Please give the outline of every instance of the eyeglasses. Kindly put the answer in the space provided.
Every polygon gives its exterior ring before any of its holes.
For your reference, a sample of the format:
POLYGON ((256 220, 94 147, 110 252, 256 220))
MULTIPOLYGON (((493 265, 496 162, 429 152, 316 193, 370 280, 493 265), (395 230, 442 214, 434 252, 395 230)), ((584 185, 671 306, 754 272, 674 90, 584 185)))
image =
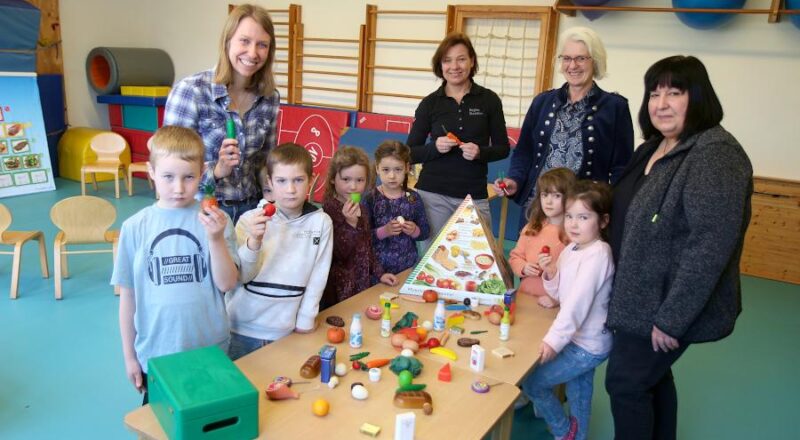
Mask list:
POLYGON ((568 65, 574 61, 577 65, 582 65, 591 59, 591 56, 579 56, 573 57, 560 55, 557 57, 563 64, 568 65))

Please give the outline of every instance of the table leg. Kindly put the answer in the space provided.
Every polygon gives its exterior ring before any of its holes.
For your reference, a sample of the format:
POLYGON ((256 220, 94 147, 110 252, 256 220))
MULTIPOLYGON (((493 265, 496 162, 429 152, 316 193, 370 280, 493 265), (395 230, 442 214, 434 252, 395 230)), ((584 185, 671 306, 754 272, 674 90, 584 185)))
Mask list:
POLYGON ((489 438, 492 440, 507 440, 511 438, 514 414, 514 408, 512 404, 496 423, 492 429, 489 438))

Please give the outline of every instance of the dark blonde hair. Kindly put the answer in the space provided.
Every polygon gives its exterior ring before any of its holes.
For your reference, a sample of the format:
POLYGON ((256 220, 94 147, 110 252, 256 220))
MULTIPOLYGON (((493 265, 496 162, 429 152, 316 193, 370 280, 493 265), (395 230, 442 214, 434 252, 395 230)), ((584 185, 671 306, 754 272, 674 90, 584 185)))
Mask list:
POLYGON ((204 161, 205 147, 201 137, 193 130, 189 128, 177 126, 163 126, 157 130, 148 142, 150 150, 149 161, 152 167, 155 168, 159 159, 168 156, 176 156, 182 160, 198 164, 202 168, 204 161))
POLYGON ((368 156, 362 149, 351 146, 341 146, 334 154, 329 163, 325 185, 325 198, 335 198, 336 194, 335 185, 335 178, 342 170, 355 165, 360 165, 364 167, 367 174, 367 189, 372 185, 373 174, 371 168, 368 156))
POLYGON ((453 32, 446 36, 441 42, 432 58, 432 64, 433 72, 437 78, 443 79, 442 62, 448 50, 453 47, 459 45, 463 45, 467 48, 468 54, 473 63, 472 69, 469 74, 469 78, 472 79, 478 70, 478 62, 477 55, 469 38, 465 33, 453 32))
POLYGON ((268 96, 274 93, 276 85, 274 79, 273 68, 276 46, 274 26, 267 10, 259 6, 248 4, 242 4, 235 7, 229 14, 221 35, 219 47, 219 55, 214 82, 228 86, 232 84, 234 70, 229 58, 230 41, 244 18, 250 17, 263 28, 270 38, 267 60, 262 68, 252 75, 245 89, 252 91, 261 96, 268 96))
MULTIPOLYGON (((411 155, 410 148, 405 144, 399 141, 393 140, 386 140, 378 146, 374 154, 375 158, 375 163, 376 169, 378 168, 381 160, 388 157, 391 157, 400 161, 409 166, 411 162, 411 155)), ((404 192, 407 191, 408 177, 408 172, 406 172, 402 187, 404 192)))
MULTIPOLYGON (((571 192, 567 198, 567 205, 577 201, 581 201, 592 211, 598 214, 598 222, 602 222, 604 217, 610 218, 612 199, 612 191, 610 185, 604 182, 598 182, 587 180, 580 180, 574 186, 571 192)), ((606 226, 600 228, 601 237, 604 241, 608 241, 608 222, 606 226)))
POLYGON ((313 172, 313 161, 309 152, 304 148, 294 143, 284 143, 271 150, 267 157, 265 166, 264 168, 267 176, 272 176, 275 164, 290 165, 299 165, 306 173, 310 180, 313 172))
MULTIPOLYGON (((566 200, 576 182, 576 177, 573 171, 567 168, 562 167, 549 170, 539 176, 537 180, 535 196, 529 208, 529 220, 525 231, 525 235, 534 236, 540 232, 547 217, 541 207, 541 194, 544 192, 558 192, 563 195, 562 202, 562 209, 566 210, 566 200)), ((562 233, 560 234, 562 241, 567 241, 562 227, 562 233)))

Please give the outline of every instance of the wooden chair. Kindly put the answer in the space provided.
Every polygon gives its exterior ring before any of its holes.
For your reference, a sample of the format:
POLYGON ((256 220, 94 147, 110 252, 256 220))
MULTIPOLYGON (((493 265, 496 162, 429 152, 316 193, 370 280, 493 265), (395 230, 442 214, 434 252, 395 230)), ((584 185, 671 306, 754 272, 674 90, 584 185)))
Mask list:
MULTIPOLYGON (((148 167, 149 161, 145 161, 143 162, 132 162, 128 165, 127 169, 128 191, 129 196, 133 196, 133 172, 142 172, 146 174, 149 187, 153 190, 153 183, 148 172, 148 167)), ((151 147, 150 141, 152 137, 148 140, 147 144, 148 152, 151 147)))
POLYGON ((96 173, 108 173, 114 175, 115 189, 115 194, 116 198, 120 198, 119 189, 119 177, 121 172, 123 180, 128 178, 125 172, 125 164, 121 161, 120 156, 127 146, 125 139, 117 133, 111 132, 105 132, 97 135, 90 140, 90 147, 97 157, 96 161, 85 163, 81 168, 81 185, 82 195, 85 195, 86 173, 92 173, 92 181, 96 192, 98 188, 96 177, 96 173))
MULTIPOLYGON (((61 279, 69 277, 67 262, 67 254, 112 253, 112 265, 116 258, 119 231, 109 229, 116 219, 116 211, 113 205, 106 200, 93 196, 73 196, 60 201, 51 208, 50 215, 52 221, 59 230, 54 241, 54 257, 55 299, 62 299, 61 279), (88 249, 68 250, 67 245, 83 245, 86 244, 111 244, 111 249, 88 249)), ((115 288, 115 294, 119 294, 118 289, 115 288)))
POLYGON ((13 255, 13 262, 11 272, 11 280, 10 299, 16 299, 18 295, 18 288, 21 263, 21 254, 22 248, 27 241, 36 239, 39 243, 40 263, 43 278, 48 278, 49 274, 44 235, 42 231, 9 231, 8 228, 12 222, 12 217, 10 212, 4 205, 0 204, 0 244, 14 247, 14 251, 0 251, 0 254, 7 255, 13 255))

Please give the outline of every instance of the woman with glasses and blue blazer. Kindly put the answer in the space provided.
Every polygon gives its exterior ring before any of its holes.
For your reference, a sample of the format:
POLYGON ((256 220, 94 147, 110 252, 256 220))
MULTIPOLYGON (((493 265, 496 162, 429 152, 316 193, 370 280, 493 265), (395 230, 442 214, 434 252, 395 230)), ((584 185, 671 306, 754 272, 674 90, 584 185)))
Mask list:
MULTIPOLYGON (((523 228, 534 195, 537 178, 542 173, 553 168, 566 167, 575 172, 578 178, 615 183, 633 154, 633 126, 627 99, 617 94, 604 91, 595 83, 595 79, 602 79, 606 73, 606 54, 602 41, 592 29, 577 26, 564 32, 560 38, 558 59, 560 70, 566 81, 562 87, 545 92, 535 97, 524 120, 516 148, 512 152, 510 166, 505 181, 505 193, 524 209, 527 215, 520 217, 519 229, 523 228)), ((503 191, 497 179, 494 190, 500 195, 503 191)))

